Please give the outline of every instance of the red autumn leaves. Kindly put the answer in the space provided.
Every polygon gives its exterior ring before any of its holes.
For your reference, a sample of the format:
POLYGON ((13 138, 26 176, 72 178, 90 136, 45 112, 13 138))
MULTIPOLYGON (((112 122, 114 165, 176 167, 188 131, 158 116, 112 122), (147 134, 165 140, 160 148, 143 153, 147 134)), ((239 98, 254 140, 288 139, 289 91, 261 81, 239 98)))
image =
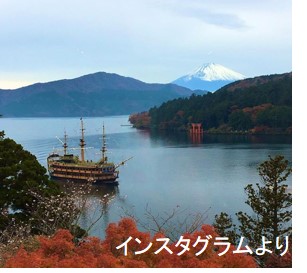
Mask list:
MULTIPOLYGON (((94 237, 89 237, 77 244, 73 242, 73 237, 68 230, 58 230, 55 235, 49 238, 42 236, 38 236, 39 247, 33 251, 27 251, 22 246, 15 255, 7 259, 4 267, 25 267, 29 268, 41 267, 94 268, 105 267, 109 268, 114 267, 121 268, 155 267, 202 268, 206 267, 208 268, 223 267, 232 268, 242 267, 244 268, 257 266, 253 257, 243 254, 235 254, 231 252, 237 248, 235 246, 231 246, 228 252, 222 256, 218 256, 218 253, 223 252, 224 246, 219 247, 213 244, 214 240, 210 240, 206 249, 201 255, 197 256, 194 254, 200 251, 203 246, 190 247, 190 250, 179 256, 176 254, 183 249, 175 246, 176 242, 168 245, 168 248, 172 250, 173 255, 163 250, 157 254, 153 252, 161 247, 162 242, 155 241, 158 238, 166 238, 164 234, 156 234, 152 238, 148 232, 142 232, 138 230, 134 221, 128 218, 123 218, 118 224, 112 223, 107 227, 105 241, 94 237), (124 255, 123 249, 115 249, 130 237, 137 238, 142 242, 140 244, 133 240, 129 241, 127 256, 124 255), (135 252, 146 248, 152 242, 150 250, 137 256, 135 252)), ((191 234, 183 234, 184 238, 190 239, 192 243, 196 241, 198 236, 206 239, 206 235, 210 235, 214 238, 218 236, 211 225, 203 225, 201 229, 191 234)))

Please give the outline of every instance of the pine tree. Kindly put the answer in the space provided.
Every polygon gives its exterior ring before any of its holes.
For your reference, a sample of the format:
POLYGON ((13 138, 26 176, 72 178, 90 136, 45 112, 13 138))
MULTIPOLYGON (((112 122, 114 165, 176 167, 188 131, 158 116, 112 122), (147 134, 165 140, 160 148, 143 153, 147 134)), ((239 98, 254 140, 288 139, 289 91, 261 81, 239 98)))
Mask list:
POLYGON ((222 211, 219 215, 215 215, 215 221, 213 224, 213 226, 218 234, 223 237, 228 237, 230 242, 235 245, 236 245, 238 237, 239 237, 237 233, 236 225, 234 225, 232 219, 227 213, 223 212, 222 211))
POLYGON ((292 232, 292 228, 291 224, 292 214, 291 208, 292 204, 292 194, 287 191, 288 186, 284 183, 292 171, 288 161, 283 156, 279 155, 273 158, 271 157, 260 165, 258 170, 262 180, 262 186, 258 182, 255 188, 251 183, 244 188, 248 197, 246 203, 250 206, 254 213, 252 215, 242 212, 237 213, 238 219, 240 223, 239 228, 242 236, 244 236, 248 241, 248 245, 255 249, 262 245, 262 236, 265 236, 267 240, 272 241, 271 249, 278 255, 278 250, 273 248, 277 237, 282 238, 285 236, 290 236, 292 232))
POLYGON ((41 193, 43 195, 48 195, 59 194, 60 191, 58 185, 49 180, 48 176, 44 167, 40 165, 35 156, 23 149, 21 145, 16 143, 14 140, 8 138, 4 138, 4 133, 2 130, 0 140, 0 219, 0 231, 6 228, 7 224, 13 219, 24 222, 28 220, 30 215, 34 198, 29 192, 30 190, 41 193))

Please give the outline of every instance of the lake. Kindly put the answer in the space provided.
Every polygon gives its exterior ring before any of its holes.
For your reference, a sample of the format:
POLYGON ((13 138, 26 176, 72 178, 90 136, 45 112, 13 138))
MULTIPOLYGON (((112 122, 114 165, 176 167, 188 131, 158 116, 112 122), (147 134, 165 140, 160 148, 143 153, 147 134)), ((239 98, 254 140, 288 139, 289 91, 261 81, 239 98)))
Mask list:
MULTIPOLYGON (((104 209, 104 215, 95 225, 91 231, 91 235, 103 237, 105 228, 110 222, 116 222, 127 212, 146 222, 145 211, 150 209, 154 215, 162 215, 177 208, 185 213, 204 213, 208 224, 212 223, 215 215, 223 211, 235 218, 235 213, 242 210, 250 212, 249 207, 244 203, 246 199, 244 188, 249 183, 253 184, 261 182, 256 167, 270 156, 280 154, 292 162, 292 141, 291 136, 257 136, 235 135, 205 135, 201 137, 192 138, 186 133, 158 133, 139 130, 129 127, 128 116, 105 117, 83 118, 86 130, 85 137, 88 149, 85 154, 87 159, 98 160, 100 155, 102 126, 105 125, 107 137, 108 154, 110 161, 119 162, 133 156, 120 170, 118 187, 94 186, 90 197, 93 201, 102 199, 107 194, 108 202, 101 204, 101 208, 95 206, 88 208, 81 220, 80 224, 84 226, 89 225, 98 210, 104 209)), ((12 138, 36 156, 39 162, 46 167, 46 159, 49 153, 55 148, 61 148, 61 144, 56 137, 63 139, 64 129, 67 133, 69 147, 78 147, 80 131, 80 118, 0 118, 0 130, 5 130, 6 136, 12 138)), ((291 176, 288 181, 291 190, 291 176)))

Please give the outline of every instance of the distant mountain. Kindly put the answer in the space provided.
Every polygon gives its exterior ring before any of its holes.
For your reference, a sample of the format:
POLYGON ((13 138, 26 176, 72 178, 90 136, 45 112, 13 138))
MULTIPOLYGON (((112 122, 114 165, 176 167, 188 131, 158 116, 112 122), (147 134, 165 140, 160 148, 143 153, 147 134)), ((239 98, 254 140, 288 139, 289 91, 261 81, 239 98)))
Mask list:
POLYGON ((291 133, 292 129, 292 73, 280 74, 256 77, 237 81, 226 86, 213 93, 208 93, 201 96, 194 95, 187 99, 177 99, 164 103, 159 107, 152 108, 147 112, 131 115, 130 118, 131 123, 138 128, 155 128, 167 130, 188 130, 191 123, 201 123, 206 132, 221 133, 291 133))
POLYGON ((136 112, 144 111, 153 106, 158 106, 164 102, 175 98, 189 96, 193 93, 197 93, 186 88, 171 84, 150 84, 131 78, 103 72, 99 72, 68 80, 61 80, 44 83, 38 83, 13 90, 0 90, 0 113, 4 116, 35 117, 48 117, 53 116, 57 117, 64 116, 99 116, 129 114, 136 112))
POLYGON ((245 78, 245 76, 221 65, 213 63, 208 63, 201 66, 197 69, 191 73, 181 77, 174 81, 172 83, 194 90, 198 89, 213 92, 228 84, 238 80, 241 80, 245 78))

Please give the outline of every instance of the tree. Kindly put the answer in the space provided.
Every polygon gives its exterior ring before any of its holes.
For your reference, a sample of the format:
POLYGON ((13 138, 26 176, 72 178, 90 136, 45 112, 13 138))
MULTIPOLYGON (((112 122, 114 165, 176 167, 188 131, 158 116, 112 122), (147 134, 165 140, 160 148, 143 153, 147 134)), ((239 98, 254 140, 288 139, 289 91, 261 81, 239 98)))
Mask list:
POLYGON ((122 218, 128 217, 132 219, 137 223, 139 227, 153 234, 158 233, 162 233, 168 237, 171 242, 175 242, 182 234, 187 233, 192 233, 200 228, 201 228, 207 217, 207 213, 209 209, 203 212, 190 212, 186 209, 181 209, 180 206, 177 206, 170 211, 166 211, 158 213, 154 213, 147 203, 145 210, 145 212, 142 218, 137 218, 129 209, 122 207, 123 211, 122 218))
POLYGON ((132 114, 129 117, 129 122, 133 124, 133 126, 139 129, 143 129, 148 128, 150 127, 151 119, 148 112, 140 112, 142 113, 132 114))
POLYGON ((50 180, 46 174, 46 169, 42 167, 33 155, 23 149, 21 145, 10 139, 4 138, 4 132, 1 132, 0 141, 0 265, 2 259, 3 253, 14 252, 21 245, 34 241, 34 235, 52 235, 60 228, 69 230, 76 240, 80 240, 105 213, 109 199, 108 194, 102 197, 97 199, 90 198, 90 191, 92 191, 92 183, 81 185, 66 182, 63 192, 56 183, 50 180), (80 218, 88 207, 95 211, 94 216, 87 227, 80 228, 79 223, 80 218))
MULTIPOLYGON (((269 160, 265 161, 259 166, 258 170, 262 180, 262 186, 258 182, 255 189, 251 183, 245 189, 248 197, 246 203, 250 206, 254 213, 252 216, 242 212, 237 213, 238 219, 241 222, 239 228, 241 233, 248 241, 250 247, 257 248, 262 241, 262 236, 264 236, 274 244, 277 237, 282 238, 286 236, 291 236, 292 230, 291 222, 292 218, 292 213, 291 209, 292 203, 292 194, 287 192, 288 186, 284 183, 292 171, 288 161, 282 155, 278 155, 273 158, 269 156, 269 160)), ((268 257, 266 256, 260 260, 261 264, 268 257)), ((275 248, 274 254, 278 255, 279 251, 275 248)))
POLYGON ((28 250, 25 248, 21 247, 16 254, 6 259, 4 267, 77 267, 98 268, 96 267, 141 268, 147 267, 156 268, 166 267, 177 268, 202 268, 206 267, 211 268, 222 267, 226 268, 249 267, 256 267, 255 261, 250 255, 242 254, 233 254, 234 246, 229 246, 229 251, 220 257, 218 254, 225 250, 225 246, 220 246, 214 245, 214 239, 209 240, 205 250, 200 255, 194 255, 202 250, 204 244, 200 243, 193 247, 192 244, 200 237, 204 239, 209 234, 214 238, 218 237, 212 226, 207 225, 203 225, 201 229, 189 234, 181 234, 187 239, 191 241, 190 250, 181 255, 177 255, 183 248, 175 243, 168 244, 168 248, 174 252, 171 254, 163 249, 161 253, 154 254, 164 244, 156 240, 166 237, 161 233, 156 233, 152 238, 149 232, 142 232, 138 230, 135 222, 131 219, 127 218, 123 218, 117 223, 111 223, 106 230, 106 237, 103 241, 97 238, 89 237, 76 245, 73 241, 73 237, 68 230, 60 230, 52 237, 38 236, 39 246, 34 249, 28 250), (123 249, 117 249, 117 247, 127 240, 131 236, 132 238, 128 244, 126 256, 123 249), (134 252, 146 249, 149 245, 151 247, 141 255, 134 252), (139 243, 134 239, 139 239, 139 243))
POLYGON ((246 130, 251 128, 252 126, 252 121, 251 117, 249 113, 246 113, 241 110, 240 111, 236 111, 232 112, 229 116, 229 125, 235 130, 246 130))
POLYGON ((23 149, 23 147, 11 139, 3 137, 4 133, 0 139, 0 206, 1 210, 0 219, 0 230, 6 227, 10 219, 14 218, 15 221, 27 221, 31 209, 30 204, 32 204, 35 199, 29 192, 29 190, 35 191, 45 195, 59 194, 59 188, 54 182, 50 181, 46 173, 46 169, 39 164, 34 155, 23 149))
POLYGON ((261 111, 257 114, 256 120, 258 125, 263 125, 268 126, 272 128, 286 128, 292 125, 292 108, 288 106, 272 106, 270 107, 265 109, 261 111))
MULTIPOLYGON (((59 228, 69 229, 75 235, 84 232, 78 226, 78 220, 90 201, 88 197, 91 189, 91 185, 72 186, 67 182, 63 192, 56 183, 50 180, 46 174, 46 169, 39 164, 34 155, 23 149, 23 147, 11 139, 1 137, 0 140, 0 238, 0 242, 4 243, 14 237, 26 237, 32 234, 39 234, 52 235, 59 228), (65 193, 69 188, 69 194, 65 193)), ((104 204, 107 199, 103 197, 100 201, 104 204)), ((99 213, 100 218, 104 212, 99 213)), ((93 219, 93 223, 97 221, 93 219)))
POLYGON ((236 225, 234 225, 232 219, 227 213, 223 212, 221 212, 220 215, 215 215, 215 221, 213 224, 213 226, 218 234, 223 237, 228 237, 230 242, 233 244, 236 244, 237 242, 238 237, 239 237, 236 231, 236 225))

